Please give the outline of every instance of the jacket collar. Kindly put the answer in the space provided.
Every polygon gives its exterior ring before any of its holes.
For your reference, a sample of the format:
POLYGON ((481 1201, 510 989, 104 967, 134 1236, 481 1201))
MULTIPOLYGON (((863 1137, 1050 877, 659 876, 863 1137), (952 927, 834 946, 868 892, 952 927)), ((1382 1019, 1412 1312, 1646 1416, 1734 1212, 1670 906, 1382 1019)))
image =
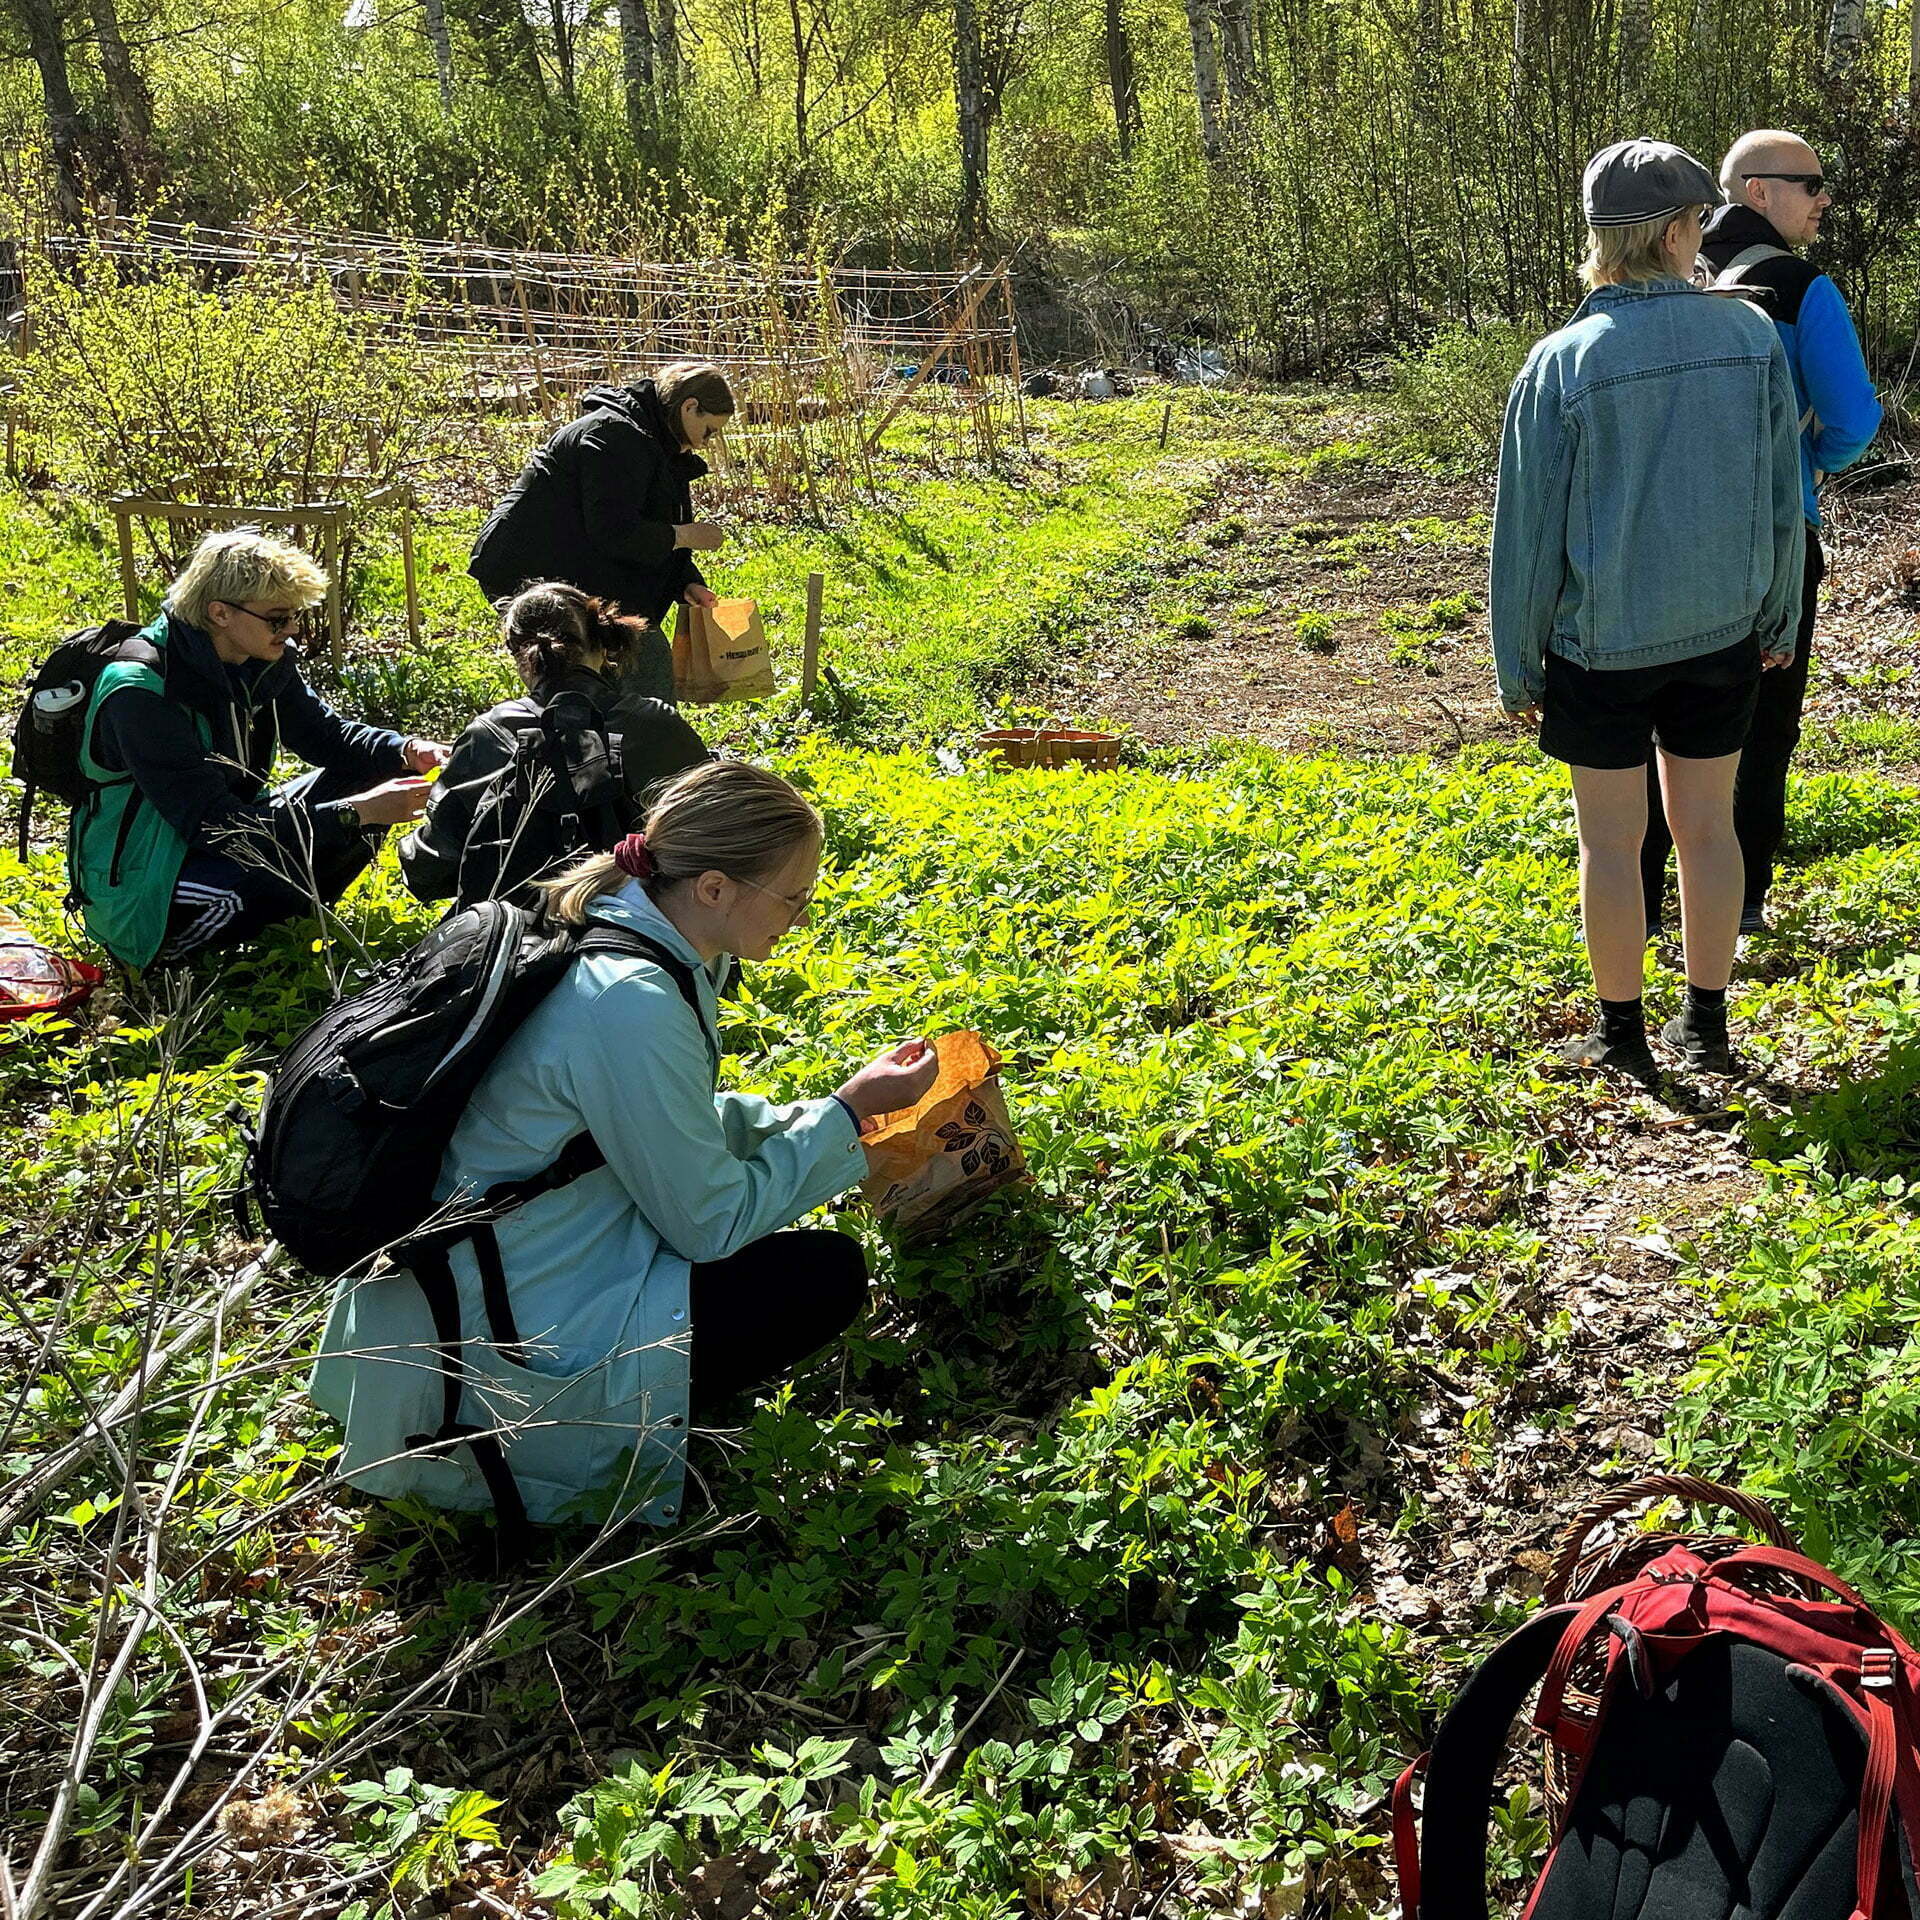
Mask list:
POLYGON ((167 690, 170 696, 201 706, 224 706, 242 694, 254 704, 275 698, 296 671, 297 649, 290 644, 279 661, 231 666, 218 657, 211 635, 167 608, 150 628, 165 647, 168 661, 167 690))
POLYGON ((705 971, 714 983, 724 979, 733 962, 723 955, 708 967, 685 937, 647 895, 638 880, 628 878, 614 892, 596 897, 589 906, 589 917, 610 924, 627 927, 654 940, 698 971, 705 971))
POLYGON ((653 380, 643 380, 624 387, 595 387, 582 396, 581 411, 611 411, 619 414, 652 439, 680 476, 688 480, 703 477, 710 470, 706 461, 680 443, 653 380))
POLYGON ((1691 295, 1699 292, 1690 282, 1671 276, 1663 276, 1652 280, 1612 284, 1593 289, 1582 304, 1582 312, 1589 312, 1672 295, 1691 295))
POLYGON ((1717 270, 1738 254, 1755 245, 1772 245, 1788 252, 1793 250, 1764 215, 1742 204, 1728 204, 1717 209, 1708 221, 1703 238, 1702 249, 1717 270))

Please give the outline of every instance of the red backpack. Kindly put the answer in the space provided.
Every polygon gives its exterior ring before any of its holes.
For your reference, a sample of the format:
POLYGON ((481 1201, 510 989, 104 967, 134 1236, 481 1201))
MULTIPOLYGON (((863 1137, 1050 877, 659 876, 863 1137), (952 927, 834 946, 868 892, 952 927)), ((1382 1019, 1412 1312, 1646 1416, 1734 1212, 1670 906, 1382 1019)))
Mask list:
POLYGON ((1920 1913, 1913 1863, 1920 1855, 1920 1658, 1853 1590, 1811 1559, 1783 1547, 1681 1538, 1626 1578, 1535 1615, 1483 1662, 1440 1724, 1431 1749, 1403 1773, 1394 1793, 1395 1848, 1405 1920, 1485 1920, 1488 1811, 1512 1721, 1538 1683, 1533 1722, 1551 1741, 1563 1784, 1551 1848, 1524 1910, 1525 1920, 1914 1920, 1920 1913), (1425 1770, 1424 1804, 1416 1833, 1412 1783, 1425 1770))

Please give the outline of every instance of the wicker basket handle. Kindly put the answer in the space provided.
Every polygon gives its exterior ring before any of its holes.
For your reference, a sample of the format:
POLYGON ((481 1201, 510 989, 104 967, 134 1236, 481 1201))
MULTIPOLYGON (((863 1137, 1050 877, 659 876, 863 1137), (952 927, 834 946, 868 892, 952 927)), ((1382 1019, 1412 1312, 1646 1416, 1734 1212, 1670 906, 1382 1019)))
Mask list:
POLYGON ((1678 1497, 1700 1507, 1718 1507, 1728 1510, 1760 1534, 1769 1544, 1798 1552, 1798 1542, 1761 1499, 1730 1487, 1689 1474, 1652 1474, 1625 1483, 1596 1498, 1572 1518, 1562 1535, 1556 1561, 1544 1585, 1544 1599, 1549 1606, 1561 1602, 1581 1559, 1590 1533, 1602 1522, 1645 1500, 1678 1497))

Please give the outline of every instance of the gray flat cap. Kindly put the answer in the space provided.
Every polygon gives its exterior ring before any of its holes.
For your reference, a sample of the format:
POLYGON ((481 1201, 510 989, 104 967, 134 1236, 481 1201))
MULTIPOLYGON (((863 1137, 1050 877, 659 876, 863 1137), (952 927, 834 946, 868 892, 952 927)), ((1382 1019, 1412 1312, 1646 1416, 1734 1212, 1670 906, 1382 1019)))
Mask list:
POLYGON ((1696 158, 1677 146, 1647 138, 1619 142, 1597 153, 1588 164, 1582 184, 1586 220, 1591 227, 1622 226, 1676 215, 1689 206, 1721 204, 1724 196, 1712 175, 1696 158))

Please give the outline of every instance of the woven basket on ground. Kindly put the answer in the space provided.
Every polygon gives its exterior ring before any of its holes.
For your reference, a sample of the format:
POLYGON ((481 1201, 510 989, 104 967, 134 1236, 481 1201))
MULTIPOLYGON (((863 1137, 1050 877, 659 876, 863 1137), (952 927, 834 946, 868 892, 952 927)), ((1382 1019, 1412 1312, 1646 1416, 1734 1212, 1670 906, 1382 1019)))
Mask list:
POLYGON ((1055 769, 1077 763, 1099 770, 1117 767, 1120 743, 1117 736, 1100 732, 1066 728, 1009 728, 982 733, 975 743, 982 751, 998 757, 1010 766, 1055 769))
MULTIPOLYGON (((1748 1538, 1723 1533, 1614 1529, 1598 1543, 1589 1543, 1597 1528, 1648 1501, 1681 1500, 1696 1508, 1730 1511, 1766 1543, 1799 1552, 1798 1542, 1761 1499, 1689 1474, 1654 1474, 1628 1482, 1596 1498, 1571 1519, 1562 1534, 1556 1561, 1545 1582, 1544 1601, 1549 1606, 1579 1600, 1632 1579, 1646 1566, 1674 1547, 1683 1546, 1710 1563, 1753 1544, 1748 1538)), ((1594 1635, 1576 1662, 1565 1696, 1566 1713, 1591 1721, 1604 1672, 1605 1635, 1594 1635)), ((1545 1763, 1547 1796, 1556 1820, 1563 1813, 1571 1783, 1566 1755, 1549 1745, 1545 1763)), ((1743 1570, 1738 1576, 1744 1584, 1810 1598, 1805 1584, 1783 1575, 1743 1570)))

